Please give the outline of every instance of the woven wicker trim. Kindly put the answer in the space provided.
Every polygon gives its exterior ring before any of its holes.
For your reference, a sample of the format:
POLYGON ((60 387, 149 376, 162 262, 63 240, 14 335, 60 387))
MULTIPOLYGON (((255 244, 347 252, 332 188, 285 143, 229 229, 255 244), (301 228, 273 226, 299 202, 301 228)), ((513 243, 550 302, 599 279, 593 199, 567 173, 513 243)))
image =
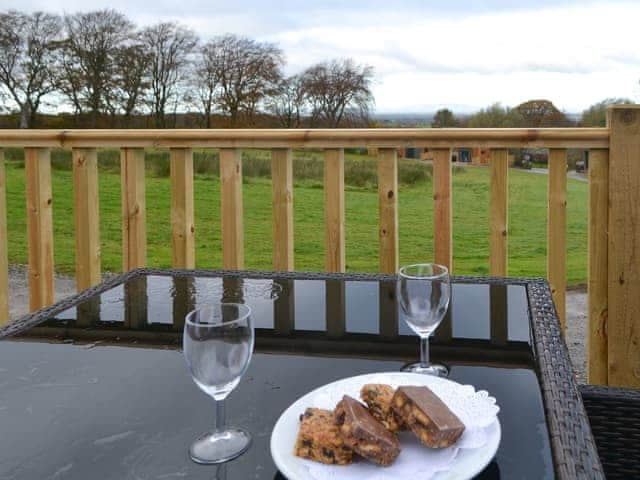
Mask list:
POLYGON ((568 479, 580 478, 597 479, 605 479, 602 468, 581 397, 578 392, 570 363, 568 350, 560 330, 560 326, 548 284, 545 280, 530 283, 527 287, 532 320, 534 341, 548 426, 554 455, 556 473, 559 478, 568 479))
MULTIPOLYGON (((541 278, 517 278, 454 276, 451 281, 459 283, 526 286, 531 314, 534 346, 544 403, 556 473, 557 477, 563 479, 587 478, 595 480, 604 479, 602 469, 584 407, 574 379, 566 346, 560 331, 558 319, 547 282, 541 278)), ((22 332, 69 308, 77 305, 94 296, 141 275, 155 275, 189 277, 220 277, 218 276, 312 280, 395 281, 395 275, 381 274, 294 272, 238 271, 218 270, 182 270, 136 269, 113 278, 103 283, 29 315, 24 316, 0 330, 0 338, 22 332)))

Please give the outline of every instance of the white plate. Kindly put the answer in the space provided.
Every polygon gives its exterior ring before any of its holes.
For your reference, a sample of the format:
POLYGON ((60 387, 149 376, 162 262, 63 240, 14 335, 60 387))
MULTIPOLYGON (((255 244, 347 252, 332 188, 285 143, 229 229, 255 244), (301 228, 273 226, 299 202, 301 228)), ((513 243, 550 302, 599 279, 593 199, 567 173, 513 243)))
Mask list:
MULTIPOLYGON (((356 384, 359 391, 360 386, 373 381, 377 383, 383 382, 400 385, 420 385, 431 386, 440 382, 457 383, 449 380, 427 375, 399 372, 367 374, 344 379, 325 385, 314 390, 301 397, 284 411, 276 423, 271 436, 271 452, 273 460, 281 473, 290 480, 309 480, 308 468, 303 460, 293 454, 295 442, 299 428, 299 417, 307 407, 312 406, 318 394, 329 392, 342 384, 350 386, 351 391, 356 384)), ((487 429, 487 441, 483 447, 474 449, 461 449, 453 460, 450 470, 437 473, 433 478, 439 480, 466 480, 472 478, 483 470, 494 457, 499 445, 501 437, 500 423, 497 418, 487 429)), ((338 467, 348 469, 352 466, 338 467)))

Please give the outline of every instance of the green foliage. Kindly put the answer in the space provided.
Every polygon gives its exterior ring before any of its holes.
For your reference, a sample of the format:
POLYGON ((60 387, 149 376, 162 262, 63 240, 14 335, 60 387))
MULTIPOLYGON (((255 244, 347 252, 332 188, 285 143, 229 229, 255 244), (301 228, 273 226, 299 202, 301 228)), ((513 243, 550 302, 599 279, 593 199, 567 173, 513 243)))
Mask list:
POLYGON ((515 109, 507 107, 503 107, 500 103, 495 103, 467 117, 466 122, 466 126, 472 128, 511 128, 523 126, 523 119, 520 113, 515 109))
POLYGON ((534 128, 561 127, 567 127, 572 125, 571 120, 550 101, 541 99, 530 100, 519 105, 515 109, 522 118, 522 126, 534 128))
POLYGON ((446 109, 441 109, 436 112, 430 125, 434 128, 446 128, 455 127, 459 126, 459 122, 451 110, 444 108, 446 109))
POLYGON ((620 104, 634 104, 632 100, 625 98, 609 98, 591 105, 590 107, 583 111, 581 119, 579 123, 580 127, 605 127, 606 125, 607 108, 611 105, 620 104))
MULTIPOLYGON (((367 188, 377 188, 377 163, 374 157, 362 154, 360 149, 345 150, 345 183, 349 186, 367 188)), ((324 166, 322 150, 295 150, 294 155, 294 178, 298 181, 324 182, 324 166)), ((243 150, 243 175, 245 179, 256 178, 271 179, 271 154, 269 150, 251 150, 243 150)), ((398 180, 401 185, 412 185, 425 182, 431 178, 432 168, 430 164, 412 159, 399 159, 398 180)), ((194 155, 194 174, 215 178, 219 177, 219 156, 216 150, 195 150, 194 155)), ((145 151, 145 163, 148 174, 153 177, 163 178, 170 176, 170 153, 166 150, 156 150, 150 149, 145 151)), ((118 149, 98 149, 98 163, 100 172, 120 173, 120 154, 118 149)), ((70 171, 72 167, 70 150, 54 149, 51 153, 52 169, 62 171, 70 171)), ((9 148, 6 152, 6 159, 21 165, 24 159, 23 149, 9 148)))

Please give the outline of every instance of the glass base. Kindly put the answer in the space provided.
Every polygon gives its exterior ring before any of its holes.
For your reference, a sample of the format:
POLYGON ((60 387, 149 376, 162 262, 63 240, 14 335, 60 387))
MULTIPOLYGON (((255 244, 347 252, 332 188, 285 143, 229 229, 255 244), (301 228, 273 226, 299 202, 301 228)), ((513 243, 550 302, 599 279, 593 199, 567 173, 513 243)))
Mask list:
POLYGON ((430 364, 425 367, 418 362, 415 363, 407 364, 400 369, 404 372, 409 372, 435 376, 447 378, 449 374, 449 370, 445 365, 437 364, 430 364))
POLYGON ((190 458, 195 462, 201 464, 217 464, 229 461, 241 455, 250 447, 252 439, 250 433, 238 428, 228 428, 223 431, 205 433, 192 444, 189 450, 190 458))

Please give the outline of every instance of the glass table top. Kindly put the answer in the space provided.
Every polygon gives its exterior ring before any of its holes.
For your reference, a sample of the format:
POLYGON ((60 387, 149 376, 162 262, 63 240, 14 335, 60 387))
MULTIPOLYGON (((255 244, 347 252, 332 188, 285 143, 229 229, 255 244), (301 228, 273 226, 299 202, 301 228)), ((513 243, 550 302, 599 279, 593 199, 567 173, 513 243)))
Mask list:
MULTIPOLYGON (((281 412, 303 394, 330 381, 363 373, 396 370, 418 356, 418 341, 400 317, 395 301, 395 283, 388 280, 266 279, 141 275, 61 312, 25 332, 0 343, 0 479, 44 478, 77 479, 167 478, 271 479, 280 478, 268 452, 271 430, 281 412), (214 403, 193 384, 180 353, 182 327, 187 311, 220 299, 250 303, 256 326, 256 352, 246 375, 227 401, 227 421, 250 430, 255 442, 247 453, 221 468, 197 466, 187 458, 189 442, 213 424, 214 403), (283 293, 274 303, 259 297, 272 281, 282 285, 283 293)), ((454 283, 450 309, 432 341, 432 359, 451 366, 450 379, 487 390, 498 399, 503 435, 498 454, 480 478, 554 478, 553 465, 539 382, 535 367, 525 286, 454 283)))

